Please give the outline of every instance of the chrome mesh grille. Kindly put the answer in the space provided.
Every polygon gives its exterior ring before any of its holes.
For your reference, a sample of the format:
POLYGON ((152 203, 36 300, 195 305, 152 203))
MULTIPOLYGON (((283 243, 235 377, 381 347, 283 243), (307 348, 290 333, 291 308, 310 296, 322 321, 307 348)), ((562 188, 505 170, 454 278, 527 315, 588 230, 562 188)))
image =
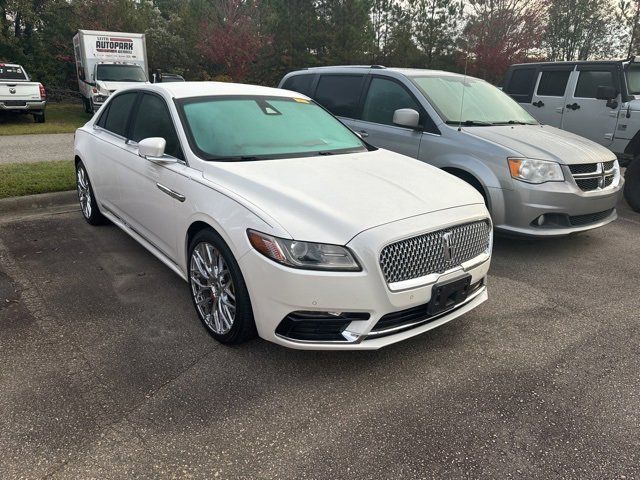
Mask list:
POLYGON ((379 261, 384 277, 388 284, 421 277, 434 273, 442 273, 485 252, 489 247, 491 232, 491 227, 487 221, 477 221, 417 236, 391 244, 383 248, 379 261), (444 237, 448 232, 449 248, 445 247, 444 237))

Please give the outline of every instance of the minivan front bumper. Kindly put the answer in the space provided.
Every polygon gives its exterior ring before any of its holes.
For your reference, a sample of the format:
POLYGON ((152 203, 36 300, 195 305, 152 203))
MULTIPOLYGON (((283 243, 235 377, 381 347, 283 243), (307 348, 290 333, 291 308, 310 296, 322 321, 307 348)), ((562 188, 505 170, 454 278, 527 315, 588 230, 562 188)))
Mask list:
POLYGON ((543 237, 560 236, 601 227, 617 219, 616 206, 625 180, 618 178, 616 184, 601 190, 584 192, 570 179, 563 182, 549 182, 541 184, 530 184, 514 180, 514 189, 501 189, 505 207, 500 219, 493 217, 496 230, 522 235, 543 237))

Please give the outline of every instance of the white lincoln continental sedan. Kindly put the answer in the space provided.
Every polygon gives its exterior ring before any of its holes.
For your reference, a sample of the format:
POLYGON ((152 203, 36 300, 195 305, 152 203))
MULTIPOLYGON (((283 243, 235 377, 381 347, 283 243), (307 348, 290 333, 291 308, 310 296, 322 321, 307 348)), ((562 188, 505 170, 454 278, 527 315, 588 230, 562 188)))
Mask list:
POLYGON ((435 167, 367 144, 309 98, 290 91, 246 85, 202 82, 139 85, 113 94, 89 123, 76 131, 75 150, 78 195, 83 215, 89 224, 96 225, 108 219, 134 238, 188 283, 195 310, 209 333, 221 343, 238 343, 256 334, 267 340, 299 349, 376 349, 435 328, 473 309, 487 299, 486 278, 492 247, 492 225, 482 196, 472 187, 435 167))

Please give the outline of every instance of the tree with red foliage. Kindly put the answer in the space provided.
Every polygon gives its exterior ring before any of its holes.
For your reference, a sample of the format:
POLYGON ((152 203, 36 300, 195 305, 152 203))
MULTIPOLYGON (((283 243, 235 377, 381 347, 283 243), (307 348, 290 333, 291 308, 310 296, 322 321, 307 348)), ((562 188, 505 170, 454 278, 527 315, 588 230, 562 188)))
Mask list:
POLYGON ((264 40, 257 28, 253 19, 258 10, 258 1, 233 0, 218 1, 208 17, 200 23, 200 28, 202 35, 201 40, 196 44, 196 48, 208 63, 215 69, 219 69, 235 81, 243 81, 249 72, 251 66, 256 60, 264 40))
POLYGON ((469 0, 471 13, 463 34, 464 52, 460 61, 463 65, 468 60, 467 73, 495 83, 501 79, 509 65, 527 60, 532 60, 532 56, 540 56, 540 48, 545 26, 544 18, 547 6, 546 0, 469 0))

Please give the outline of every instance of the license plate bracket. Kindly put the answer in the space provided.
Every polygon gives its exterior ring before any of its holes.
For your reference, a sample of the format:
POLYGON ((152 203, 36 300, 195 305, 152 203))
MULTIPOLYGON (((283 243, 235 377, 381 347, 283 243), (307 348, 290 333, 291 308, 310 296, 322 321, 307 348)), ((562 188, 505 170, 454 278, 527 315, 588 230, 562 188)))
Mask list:
POLYGON ((471 280, 471 275, 466 276, 452 281, 434 285, 432 289, 432 295, 427 307, 427 312, 429 316, 435 315, 452 308, 466 300, 469 292, 471 280))

